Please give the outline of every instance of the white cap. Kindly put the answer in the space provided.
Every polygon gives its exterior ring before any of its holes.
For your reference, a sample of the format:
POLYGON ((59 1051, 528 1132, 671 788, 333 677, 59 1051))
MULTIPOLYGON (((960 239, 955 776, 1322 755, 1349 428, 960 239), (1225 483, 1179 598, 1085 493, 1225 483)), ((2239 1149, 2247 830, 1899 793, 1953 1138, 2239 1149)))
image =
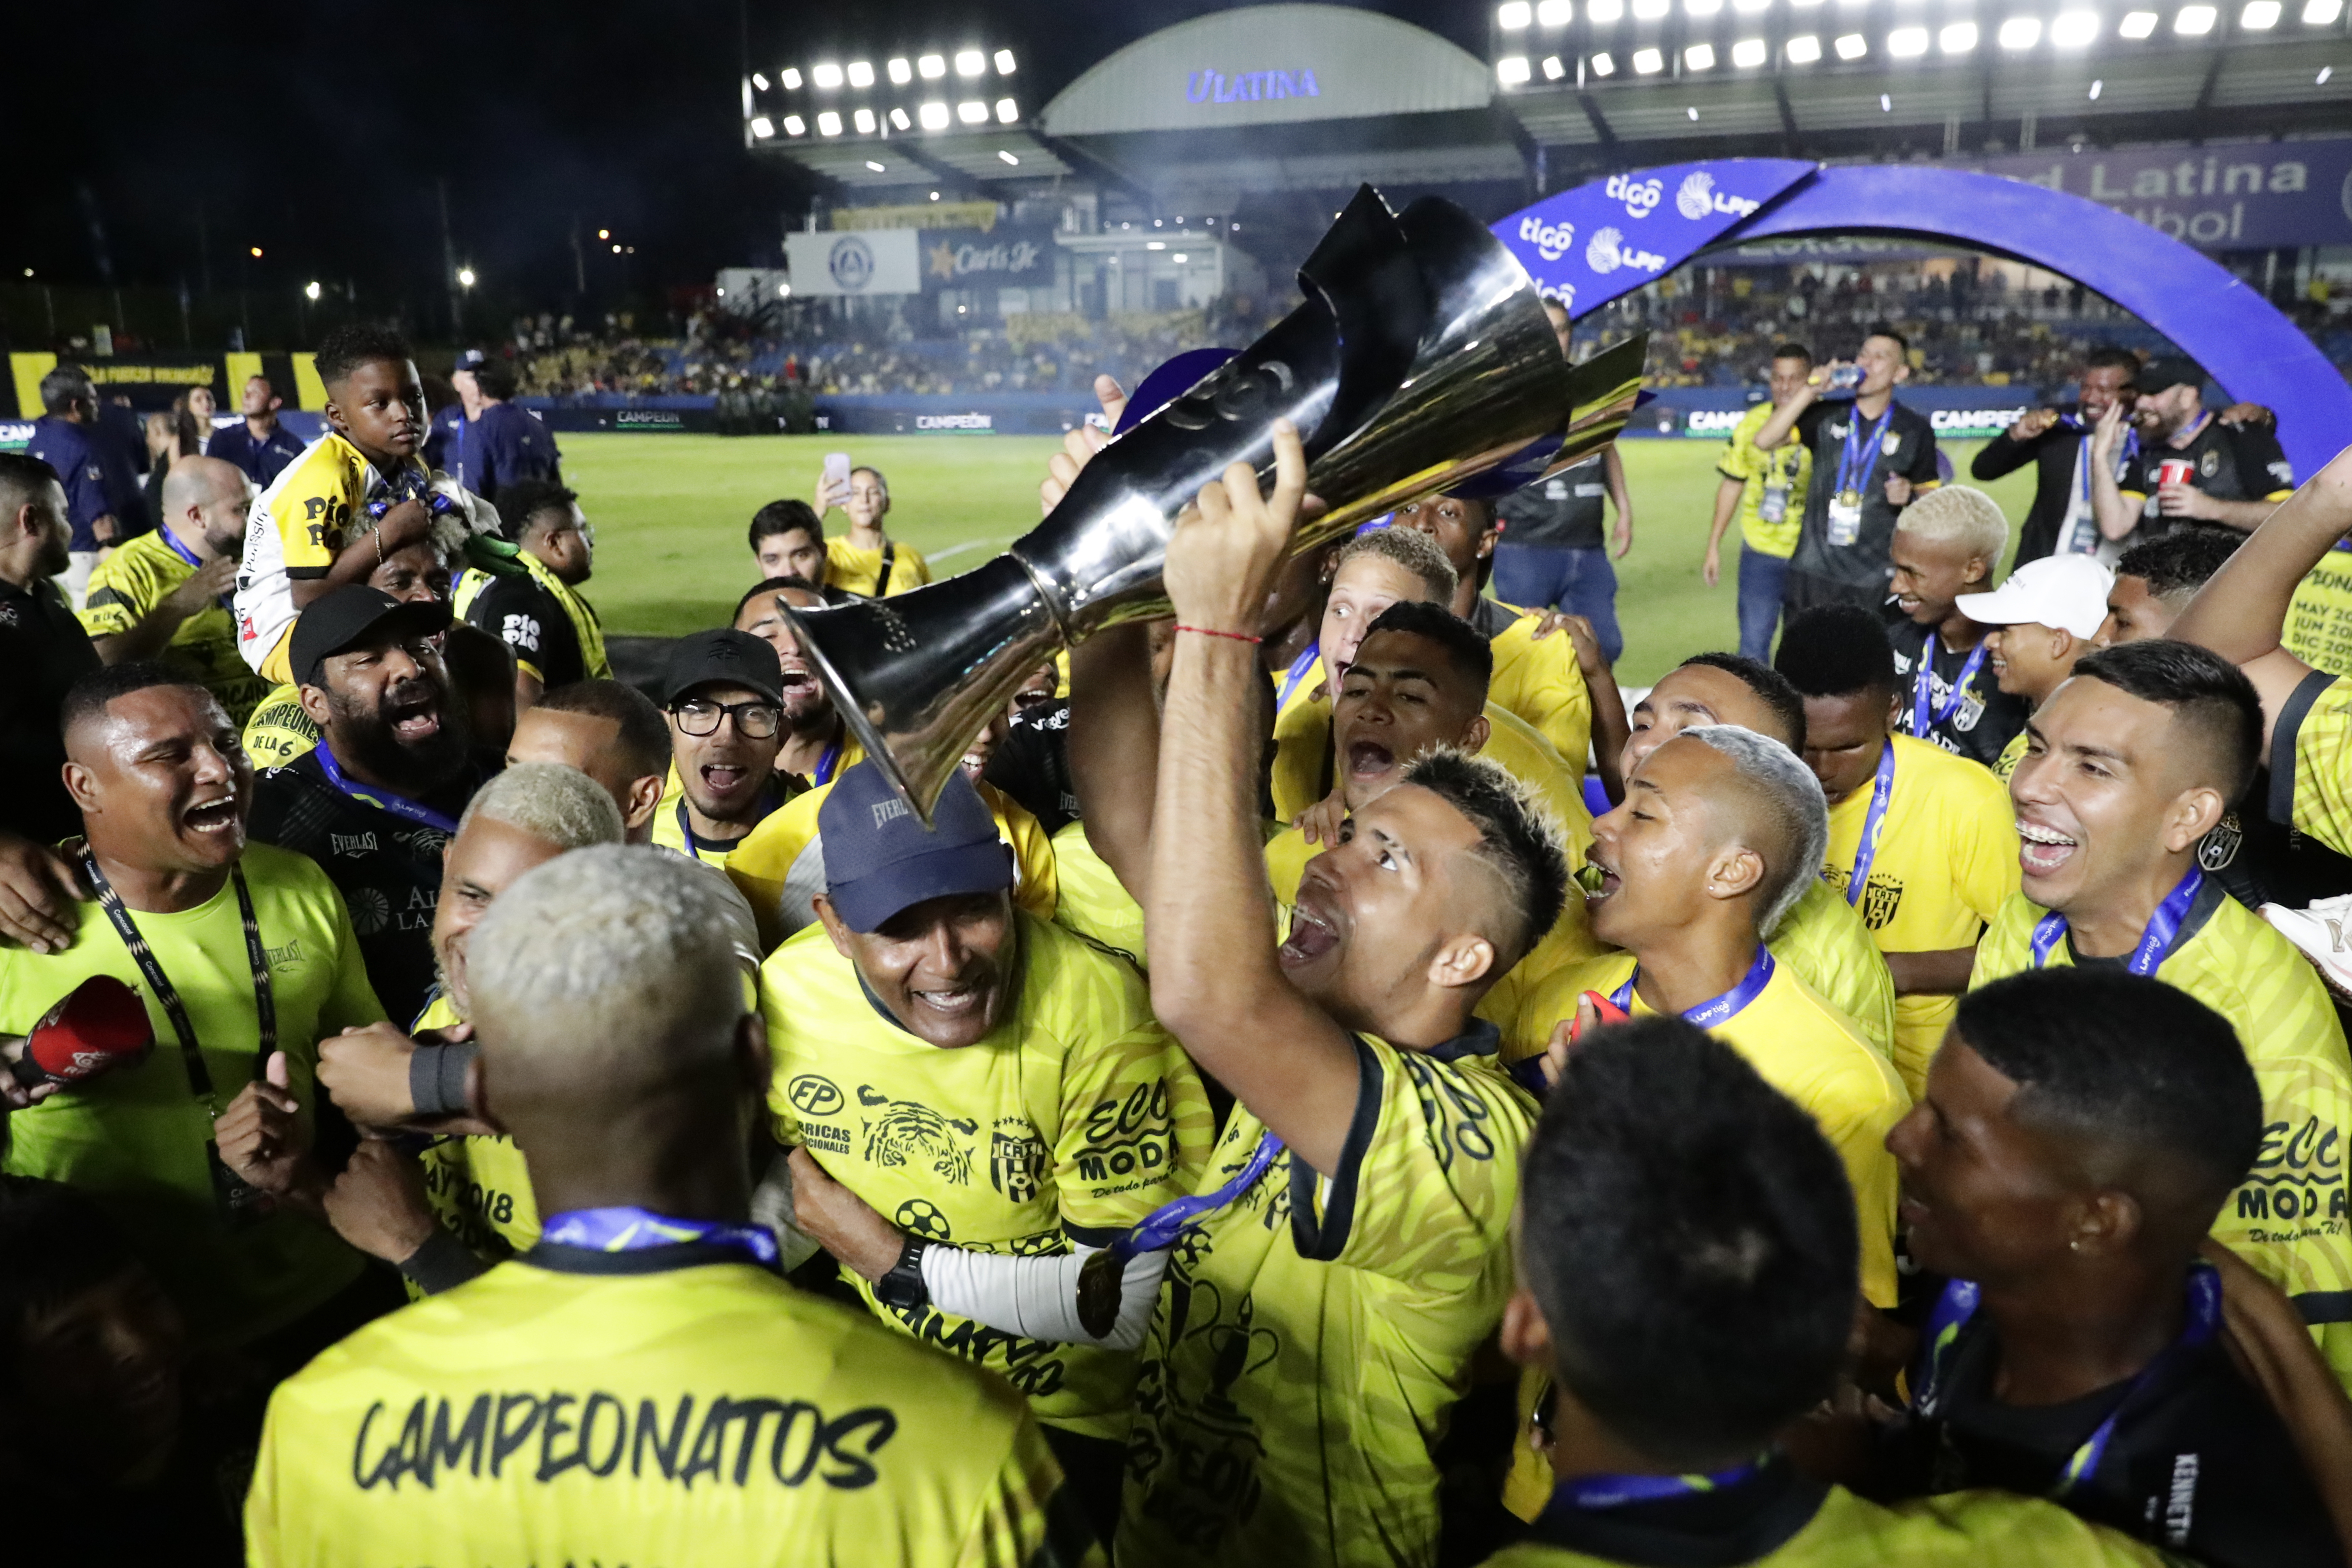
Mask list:
POLYGON ((1961 613, 1982 625, 2032 623, 2063 629, 2081 639, 2094 637, 2107 614, 2106 600, 2115 577, 2111 570, 2088 554, 2064 554, 2038 559, 2016 569, 2000 588, 1990 592, 1958 595, 1954 602, 1961 613))

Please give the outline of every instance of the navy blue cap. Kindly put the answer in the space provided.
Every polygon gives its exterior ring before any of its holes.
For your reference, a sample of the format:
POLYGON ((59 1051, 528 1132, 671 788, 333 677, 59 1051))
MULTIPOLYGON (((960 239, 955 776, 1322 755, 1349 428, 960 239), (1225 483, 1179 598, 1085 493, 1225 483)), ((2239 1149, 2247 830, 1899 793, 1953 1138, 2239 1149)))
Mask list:
POLYGON ((2151 360, 2132 377, 2133 389, 2143 394, 2156 394, 2181 385, 2201 388, 2206 379, 2203 370, 2194 362, 2184 358, 2167 356, 2151 360))
POLYGON ((876 765, 864 759, 836 779, 818 810, 829 898, 836 913, 855 932, 871 932, 915 904, 935 898, 1007 891, 1014 882, 1013 850, 1003 841, 993 815, 961 770, 952 774, 932 810, 932 827, 928 830, 876 765))
POLYGON ((463 350, 457 357, 452 372, 478 371, 488 361, 488 356, 482 349, 474 348, 463 350))

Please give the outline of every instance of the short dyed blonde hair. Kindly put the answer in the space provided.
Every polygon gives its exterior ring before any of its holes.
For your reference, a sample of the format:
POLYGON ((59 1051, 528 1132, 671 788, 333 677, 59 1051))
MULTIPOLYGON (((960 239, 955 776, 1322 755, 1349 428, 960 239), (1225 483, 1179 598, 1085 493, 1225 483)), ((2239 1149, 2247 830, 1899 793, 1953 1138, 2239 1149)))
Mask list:
POLYGON ((1997 563, 2008 545, 2009 524, 1998 503, 1985 492, 1969 486, 1947 485, 1927 492, 1898 514, 1897 529, 1926 540, 1955 542, 1973 556, 1997 563))

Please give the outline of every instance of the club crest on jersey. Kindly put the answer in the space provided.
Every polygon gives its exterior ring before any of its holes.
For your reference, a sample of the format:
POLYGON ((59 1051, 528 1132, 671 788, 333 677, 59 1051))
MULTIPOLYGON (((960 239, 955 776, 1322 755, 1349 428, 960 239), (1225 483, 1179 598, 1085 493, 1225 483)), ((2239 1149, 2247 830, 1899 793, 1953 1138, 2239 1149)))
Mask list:
POLYGON ((2201 455, 2199 465, 2200 471, 2202 476, 2209 478, 2217 475, 2220 465, 2220 458, 2217 451, 2210 449, 2201 455))
POLYGON ((2200 866, 2208 873, 2220 872, 2233 862, 2243 841, 2243 831, 2235 811, 2225 814, 2200 841, 2197 857, 2200 866))
POLYGON ((991 1136, 990 1174, 992 1186, 1013 1203, 1027 1203, 1038 1197, 1047 1157, 1045 1145, 1025 1124, 1016 1124, 1013 1131, 995 1130, 991 1136))
POLYGON ((1904 891, 1902 883, 1874 873, 1867 879, 1858 910, 1868 928, 1874 931, 1885 928, 1895 916, 1904 891))

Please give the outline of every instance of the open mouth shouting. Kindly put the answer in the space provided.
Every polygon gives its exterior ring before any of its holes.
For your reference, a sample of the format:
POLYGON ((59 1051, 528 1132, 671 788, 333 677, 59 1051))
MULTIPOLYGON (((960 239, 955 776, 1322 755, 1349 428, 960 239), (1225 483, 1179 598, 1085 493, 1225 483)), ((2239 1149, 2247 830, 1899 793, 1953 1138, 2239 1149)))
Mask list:
POLYGON ((394 738, 403 746, 413 746, 430 740, 440 733, 442 723, 440 695, 428 685, 421 684, 387 695, 383 706, 383 716, 394 738))
POLYGON ((2021 840, 2020 862, 2021 873, 2028 876, 2049 876, 2063 868, 2079 847, 2079 840, 2045 824, 2020 816, 2016 821, 2016 830, 2021 840))
POLYGON ((1360 739, 1350 742, 1347 748, 1347 772, 1350 779, 1364 779, 1378 778, 1393 771, 1396 766, 1395 755, 1388 747, 1373 740, 1360 739))
POLYGON ((703 764, 698 770, 699 779, 708 799, 719 805, 730 804, 743 798, 751 788, 754 780, 753 769, 742 765, 719 762, 703 764))
POLYGON ((1321 891, 1303 882, 1293 907, 1291 930, 1277 950, 1278 962, 1287 970, 1313 964, 1337 949, 1343 936, 1336 913, 1328 907, 1321 891))
POLYGON ((181 821, 187 831, 202 838, 215 840, 236 835, 242 831, 236 793, 233 788, 222 793, 190 805, 182 812, 181 821))

